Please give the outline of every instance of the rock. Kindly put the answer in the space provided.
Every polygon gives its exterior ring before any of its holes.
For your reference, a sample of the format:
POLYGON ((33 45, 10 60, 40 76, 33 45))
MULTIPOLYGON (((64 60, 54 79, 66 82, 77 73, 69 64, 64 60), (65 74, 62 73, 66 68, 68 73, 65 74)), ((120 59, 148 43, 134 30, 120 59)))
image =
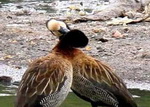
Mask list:
POLYGON ((12 16, 7 16, 8 19, 12 19, 12 16))
POLYGON ((150 59, 150 52, 143 52, 141 58, 143 58, 150 59))
POLYGON ((86 14, 86 12, 84 11, 80 11, 79 14, 81 16, 85 16, 86 14))
POLYGON ((15 66, 15 68, 19 69, 23 68, 20 66, 15 66))
POLYGON ((11 85, 12 78, 8 76, 0 76, 0 84, 5 85, 11 85))
POLYGON ((19 86, 20 81, 15 81, 11 84, 14 85, 19 86))
POLYGON ((102 48, 103 47, 98 46, 97 48, 98 52, 104 52, 106 50, 102 48))
POLYGON ((108 39, 102 38, 100 38, 96 40, 103 42, 108 42, 108 39))
POLYGON ((101 32, 106 33, 106 28, 95 28, 91 30, 95 33, 103 33, 101 32))
POLYGON ((119 31, 115 31, 112 36, 112 37, 117 38, 123 38, 124 37, 119 31))
POLYGON ((19 9, 23 8, 23 6, 19 5, 17 6, 15 6, 19 9))

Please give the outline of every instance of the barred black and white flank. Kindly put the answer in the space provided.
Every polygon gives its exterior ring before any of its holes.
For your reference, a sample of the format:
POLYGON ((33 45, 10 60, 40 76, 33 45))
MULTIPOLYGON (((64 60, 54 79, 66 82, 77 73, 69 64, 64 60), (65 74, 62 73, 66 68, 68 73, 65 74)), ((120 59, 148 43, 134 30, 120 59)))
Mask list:
MULTIPOLYGON (((63 46, 64 45, 70 44, 73 48, 72 49, 68 49, 66 54, 71 53, 72 55, 70 58, 70 62, 72 63, 73 69, 73 82, 71 88, 75 94, 79 96, 81 98, 91 103, 92 107, 104 106, 111 107, 137 107, 137 106, 132 97, 121 78, 118 77, 108 65, 82 52, 81 50, 77 49, 77 47, 83 47, 87 45, 88 41, 88 40, 83 32, 78 30, 70 30, 68 26, 64 24, 66 23, 60 22, 63 23, 62 26, 66 26, 67 30, 64 30, 60 32, 61 25, 60 23, 57 27, 58 30, 51 30, 51 27, 47 26, 52 33, 60 38, 60 42, 63 38, 66 42, 63 42, 63 46)), ((49 20, 48 22, 48 26, 49 24, 49 20)))

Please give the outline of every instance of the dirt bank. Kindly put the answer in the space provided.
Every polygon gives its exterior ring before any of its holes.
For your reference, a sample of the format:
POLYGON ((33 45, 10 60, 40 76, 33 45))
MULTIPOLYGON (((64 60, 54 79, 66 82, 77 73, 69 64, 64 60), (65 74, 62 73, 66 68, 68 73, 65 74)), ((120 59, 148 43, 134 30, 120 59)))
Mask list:
MULTIPOLYGON (((80 23, 76 24, 68 23, 73 28, 79 29, 83 31, 89 37, 90 41, 88 49, 83 49, 86 53, 91 55, 107 63, 124 79, 132 80, 137 81, 150 82, 150 27, 150 23, 146 22, 143 22, 135 24, 130 24, 126 26, 119 25, 117 26, 109 26, 104 22, 88 22, 84 23, 80 23), (116 31, 121 33, 121 37, 116 38, 116 34, 114 34, 116 31)), ((25 12, 21 13, 5 11, 1 11, 0 14, 0 63, 12 66, 19 68, 23 66, 27 66, 30 61, 34 59, 47 54, 51 50, 58 40, 54 37, 52 35, 46 28, 45 23, 50 17, 49 13, 35 12, 31 13, 25 12)))

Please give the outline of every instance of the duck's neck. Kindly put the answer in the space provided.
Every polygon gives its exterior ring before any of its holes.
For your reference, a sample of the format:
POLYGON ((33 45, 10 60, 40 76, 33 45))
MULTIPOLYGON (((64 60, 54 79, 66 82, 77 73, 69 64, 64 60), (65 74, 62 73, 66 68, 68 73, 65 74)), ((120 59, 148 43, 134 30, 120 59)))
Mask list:
POLYGON ((68 46, 62 46, 60 43, 60 42, 53 48, 53 52, 57 53, 55 54, 60 54, 64 56, 64 57, 71 58, 75 57, 77 54, 81 53, 83 52, 79 49, 68 46))

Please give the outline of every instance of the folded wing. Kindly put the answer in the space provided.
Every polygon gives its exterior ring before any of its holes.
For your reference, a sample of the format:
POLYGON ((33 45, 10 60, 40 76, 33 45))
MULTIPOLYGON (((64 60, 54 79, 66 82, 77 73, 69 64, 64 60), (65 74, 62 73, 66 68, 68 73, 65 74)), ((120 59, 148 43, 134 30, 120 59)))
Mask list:
POLYGON ((27 70, 23 76, 18 90, 17 97, 17 106, 15 107, 39 107, 45 105, 53 106, 56 105, 61 102, 61 99, 63 101, 67 95, 71 86, 72 80, 72 65, 66 60, 62 58, 57 56, 57 58, 55 55, 51 54, 51 55, 41 58, 33 62, 27 70))
POLYGON ((73 91, 81 97, 86 100, 95 102, 100 103, 106 105, 110 105, 117 106, 120 102, 120 101, 124 103, 124 104, 132 102, 133 100, 125 85, 121 79, 114 73, 112 69, 105 64, 89 56, 85 55, 81 55, 77 58, 78 60, 75 59, 74 61, 74 65, 72 66, 75 66, 74 71, 73 83, 72 87, 73 91), (80 87, 78 86, 82 86, 82 88, 80 87))

